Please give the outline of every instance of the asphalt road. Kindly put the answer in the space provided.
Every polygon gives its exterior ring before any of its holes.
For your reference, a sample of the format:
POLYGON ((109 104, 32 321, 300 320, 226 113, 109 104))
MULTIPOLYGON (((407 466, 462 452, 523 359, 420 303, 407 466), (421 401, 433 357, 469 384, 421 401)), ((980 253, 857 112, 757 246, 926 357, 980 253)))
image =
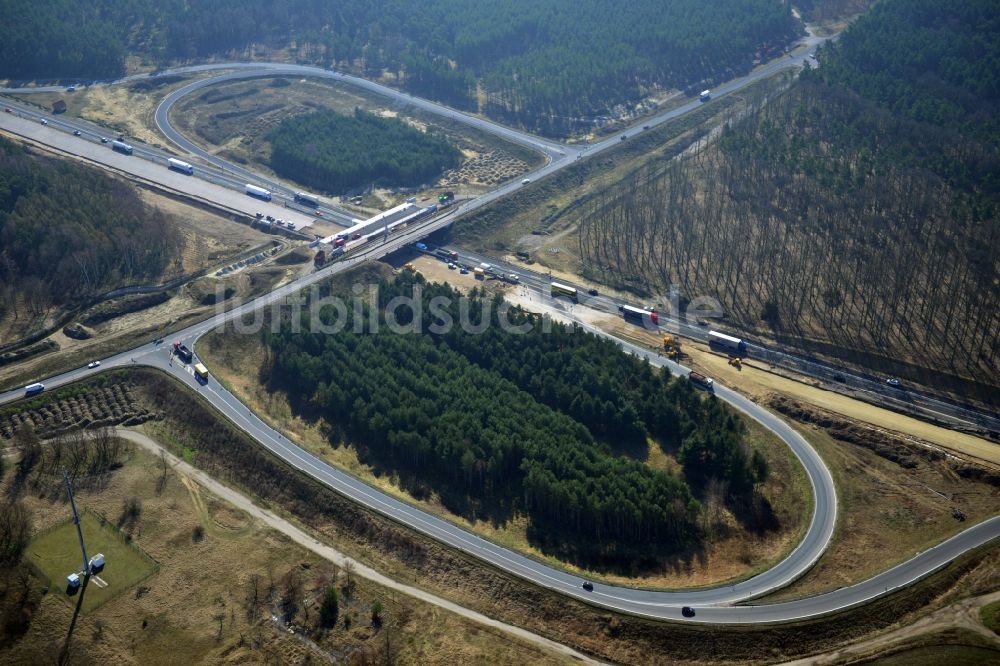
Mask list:
MULTIPOLYGON (((650 617, 699 622, 744 623, 789 621, 840 610, 891 592, 939 569, 960 554, 1000 536, 1000 516, 982 523, 882 574, 857 585, 819 596, 780 604, 753 606, 730 606, 782 587, 807 571, 822 554, 828 544, 836 522, 836 494, 829 472, 809 445, 777 417, 728 389, 717 385, 716 394, 774 431, 802 461, 814 490, 814 512, 804 540, 778 565, 766 572, 735 585, 695 591, 665 592, 595 584, 592 592, 582 591, 580 578, 511 551, 379 491, 307 453, 263 422, 234 396, 210 379, 205 386, 196 381, 189 366, 176 362, 167 344, 152 344, 104 359, 102 369, 142 363, 174 374, 264 446, 292 465, 346 496, 449 545, 532 582, 603 607, 650 617), (698 607, 697 617, 687 620, 679 614, 682 604, 698 607)), ((521 186, 513 183, 451 209, 448 214, 420 223, 381 243, 353 247, 344 260, 232 310, 171 335, 191 345, 206 332, 235 317, 254 315, 320 280, 396 250, 451 222, 452 217, 479 207, 521 186)), ((532 140, 551 160, 534 175, 538 178, 563 167, 578 155, 570 148, 503 128, 511 140, 532 140)), ((781 60, 714 91, 717 96, 734 92, 778 68, 798 65, 804 55, 781 60)), ((265 67, 256 64, 205 66, 201 69, 243 67, 260 71, 259 75, 306 75, 300 68, 284 65, 265 67)), ((75 381, 95 371, 81 369, 43 380, 48 389, 75 381)), ((702 103, 694 101, 644 122, 652 126, 691 111, 702 103)), ((428 110, 438 109, 455 118, 466 115, 386 88, 390 96, 403 97, 428 110)), ((683 374, 687 370, 628 344, 623 347, 683 374)), ((617 136, 587 148, 587 156, 598 153, 621 141, 617 136)), ((0 404, 20 398, 21 390, 0 394, 0 404)), ((350 82, 383 93, 379 85, 359 79, 350 82)), ((481 119, 464 117, 473 124, 493 124, 481 119)), ((329 72, 332 77, 347 80, 354 78, 329 72)))

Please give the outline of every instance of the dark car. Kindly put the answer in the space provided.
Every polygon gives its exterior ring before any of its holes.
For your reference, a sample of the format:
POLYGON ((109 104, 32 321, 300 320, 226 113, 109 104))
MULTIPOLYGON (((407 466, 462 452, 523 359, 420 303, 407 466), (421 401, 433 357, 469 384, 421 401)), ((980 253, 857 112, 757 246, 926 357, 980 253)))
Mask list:
POLYGON ((594 590, 593 589, 593 585, 591 582, 587 581, 582 584, 583 589, 589 592, 594 590))
POLYGON ((74 130, 73 133, 73 135, 78 137, 81 136, 82 132, 79 130, 74 130))
POLYGON ((886 383, 890 386, 895 388, 900 386, 900 381, 896 378, 890 378, 886 379, 886 383))
POLYGON ((592 289, 588 289, 588 294, 592 296, 598 296, 598 292, 599 293, 597 289, 591 288, 592 289))
POLYGON ((846 382, 846 379, 844 375, 839 373, 833 375, 833 379, 838 382, 842 383, 846 382))
POLYGON ((688 606, 684 606, 682 609, 682 615, 687 618, 695 617, 695 611, 692 607, 688 606))

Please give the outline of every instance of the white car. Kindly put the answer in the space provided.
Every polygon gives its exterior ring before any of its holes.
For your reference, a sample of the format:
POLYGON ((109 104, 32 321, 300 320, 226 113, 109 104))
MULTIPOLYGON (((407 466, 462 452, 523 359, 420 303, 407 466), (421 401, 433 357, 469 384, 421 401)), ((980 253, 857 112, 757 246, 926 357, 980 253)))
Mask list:
POLYGON ((41 119, 41 121, 40 121, 42 125, 47 125, 48 123, 49 122, 45 119, 41 119))
POLYGON ((521 182, 522 185, 526 185, 530 183, 531 182, 530 178, 524 178, 521 182))
POLYGON ((90 369, 93 369, 98 367, 102 364, 101 363, 98 359, 97 361, 93 361, 89 363, 87 367, 90 369))

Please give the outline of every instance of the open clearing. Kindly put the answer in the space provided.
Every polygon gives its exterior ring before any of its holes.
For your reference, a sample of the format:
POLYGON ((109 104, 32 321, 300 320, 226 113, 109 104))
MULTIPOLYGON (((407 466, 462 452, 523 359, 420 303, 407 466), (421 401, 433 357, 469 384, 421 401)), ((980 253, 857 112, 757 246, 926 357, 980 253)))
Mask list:
MULTIPOLYGON (((371 582, 316 555, 215 495, 139 447, 128 461, 101 484, 82 484, 77 493, 77 505, 88 509, 83 518, 89 553, 104 552, 108 565, 101 577, 111 585, 104 591, 90 581, 84 603, 85 612, 77 622, 71 645, 75 663, 305 663, 311 660, 357 663, 450 664, 456 657, 473 664, 496 663, 553 665, 566 662, 566 657, 371 582), (142 512, 132 528, 134 543, 157 559, 160 569, 101 524, 98 516, 118 517, 127 498, 139 497, 142 512), (320 597, 331 584, 342 592, 337 626, 319 634, 314 632, 320 597), (380 626, 371 622, 371 606, 377 600, 384 607, 380 626), (255 580, 258 604, 251 604, 255 580), (290 625, 283 615, 291 608, 290 625)), ((69 626, 76 597, 67 598, 61 588, 65 575, 81 566, 75 528, 65 521, 70 507, 53 489, 53 497, 23 497, 42 533, 30 546, 30 552, 63 552, 62 559, 46 556, 42 562, 53 581, 51 592, 41 597, 27 633, 0 654, 0 663, 54 663, 69 626)), ((36 579, 33 589, 46 584, 36 579)))
MULTIPOLYGON (((136 584, 155 572, 158 565, 153 561, 134 544, 129 544, 125 535, 101 516, 84 511, 81 516, 81 526, 90 558, 101 552, 107 561, 106 569, 96 577, 92 578, 87 588, 83 604, 83 612, 90 612, 136 584)), ((77 598, 64 595, 67 574, 81 572, 83 563, 75 524, 71 521, 57 526, 35 537, 27 549, 27 557, 48 579, 54 596, 67 599, 75 606, 77 598)))

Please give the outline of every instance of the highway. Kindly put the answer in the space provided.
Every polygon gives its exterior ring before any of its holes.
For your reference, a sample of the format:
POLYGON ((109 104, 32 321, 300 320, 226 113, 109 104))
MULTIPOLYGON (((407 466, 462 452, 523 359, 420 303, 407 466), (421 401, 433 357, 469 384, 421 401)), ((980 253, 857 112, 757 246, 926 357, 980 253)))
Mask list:
MULTIPOLYGON (((792 602, 755 606, 733 606, 784 586, 808 571, 826 549, 836 524, 837 502, 832 477, 815 451, 778 417, 730 390, 717 386, 717 395, 775 432, 803 463, 813 488, 813 513, 805 537, 787 557, 770 570, 734 585, 693 591, 668 592, 595 584, 593 591, 582 590, 580 578, 504 548, 375 489, 307 453, 258 418, 234 396, 211 379, 205 386, 196 381, 189 366, 175 361, 167 344, 151 344, 104 359, 102 369, 142 364, 168 371, 200 394, 229 419, 280 458, 342 494, 431 537, 536 584, 605 608, 656 618, 709 623, 751 623, 788 621, 834 612, 889 593, 947 565, 953 558, 1000 536, 1000 517, 986 521, 882 574, 857 585, 826 594, 792 602), (679 610, 684 604, 698 608, 696 618, 683 618, 679 610)), ((353 247, 345 259, 250 302, 171 335, 191 345, 205 333, 236 317, 257 316, 267 307, 281 302, 314 283, 395 251, 452 222, 456 217, 486 204, 521 186, 512 182, 488 194, 455 207, 446 214, 418 223, 380 243, 353 247)), ((550 158, 533 176, 541 177, 570 163, 585 150, 588 157, 620 143, 618 135, 584 149, 574 149, 503 128, 514 141, 530 140, 550 158)), ((730 94, 778 68, 794 66, 804 58, 804 52, 796 58, 786 58, 718 89, 717 94, 730 94)), ((259 76, 306 75, 300 67, 285 65, 229 65, 204 66, 200 69, 241 67, 259 76)), ((49 389, 84 378, 95 371, 81 368, 43 381, 49 389)), ((702 104, 696 100, 644 122, 652 126, 689 112, 702 104)), ((683 375, 687 370, 646 351, 623 343, 625 348, 683 375)), ((439 105, 386 89, 422 108, 466 116, 439 105)), ((22 397, 23 391, 11 391, 0 395, 0 405, 22 397)), ((374 90, 378 85, 366 81, 358 85, 374 90)), ((470 118, 475 122, 500 127, 479 118, 470 118)), ((352 77, 326 72, 343 80, 352 77)))

